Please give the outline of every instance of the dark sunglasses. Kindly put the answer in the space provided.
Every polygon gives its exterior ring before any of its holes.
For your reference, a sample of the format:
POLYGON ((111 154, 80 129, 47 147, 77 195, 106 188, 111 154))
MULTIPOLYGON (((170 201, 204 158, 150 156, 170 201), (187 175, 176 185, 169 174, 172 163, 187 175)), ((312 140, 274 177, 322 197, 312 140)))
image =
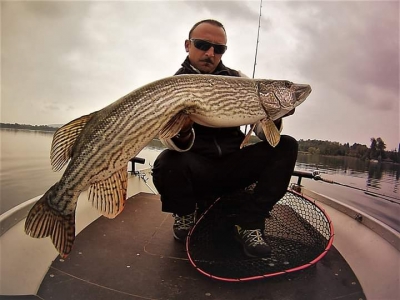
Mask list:
POLYGON ((192 41, 194 45, 197 49, 204 51, 208 51, 212 46, 214 48, 214 52, 217 54, 224 54, 227 49, 227 47, 226 45, 216 44, 210 43, 210 42, 199 39, 190 39, 191 43, 192 41))

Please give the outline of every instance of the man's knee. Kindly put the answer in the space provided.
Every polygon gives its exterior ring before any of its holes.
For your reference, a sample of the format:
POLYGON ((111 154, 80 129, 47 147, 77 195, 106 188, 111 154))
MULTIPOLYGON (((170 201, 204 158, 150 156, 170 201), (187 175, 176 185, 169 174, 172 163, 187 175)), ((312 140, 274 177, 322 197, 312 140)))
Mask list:
POLYGON ((186 152, 179 152, 172 150, 166 149, 158 156, 154 163, 153 170, 153 181, 156 186, 160 185, 164 182, 169 182, 175 178, 179 178, 183 175, 186 174, 191 162, 190 153, 186 152))
POLYGON ((297 154, 298 148, 298 143, 296 139, 290 136, 286 135, 282 135, 279 143, 278 146, 279 147, 292 151, 296 152, 297 154))
POLYGON ((156 159, 155 162, 154 167, 163 167, 170 164, 171 164, 175 163, 173 162, 180 159, 180 155, 177 154, 180 154, 176 151, 175 151, 167 149, 162 152, 159 155, 156 159))
POLYGON ((255 154, 259 154, 267 157, 271 155, 271 154, 274 155, 274 153, 285 153, 289 152, 296 156, 297 157, 298 148, 298 144, 297 140, 290 136, 286 135, 282 135, 280 138, 280 142, 278 144, 275 148, 270 145, 267 141, 263 141, 255 144, 253 145, 254 149, 248 149, 255 154))
POLYGON ((163 186, 164 186, 165 179, 174 167, 175 166, 177 165, 175 151, 169 150, 167 149, 160 153, 156 160, 155 160, 152 172, 153 182, 156 187, 160 193, 164 190, 163 186))

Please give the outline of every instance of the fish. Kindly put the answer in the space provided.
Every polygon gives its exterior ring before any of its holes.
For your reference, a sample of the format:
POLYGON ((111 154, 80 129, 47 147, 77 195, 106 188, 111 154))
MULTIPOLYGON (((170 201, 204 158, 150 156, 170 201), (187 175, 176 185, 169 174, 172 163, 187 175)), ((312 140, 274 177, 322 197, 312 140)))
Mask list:
POLYGON ((51 146, 50 157, 52 169, 57 172, 67 165, 59 181, 43 194, 30 210, 25 221, 25 234, 35 238, 50 237, 61 257, 65 257, 71 252, 75 238, 75 214, 78 198, 82 191, 88 190, 88 201, 105 217, 114 218, 123 211, 127 193, 127 162, 134 157, 154 138, 171 138, 178 134, 188 118, 202 125, 212 127, 232 127, 261 122, 268 141, 274 146, 279 142, 279 131, 271 125, 273 121, 282 117, 303 102, 311 92, 310 85, 293 83, 286 80, 256 79, 213 75, 195 75, 181 75, 163 78, 140 87, 100 110, 78 118, 64 125, 55 132, 51 146))

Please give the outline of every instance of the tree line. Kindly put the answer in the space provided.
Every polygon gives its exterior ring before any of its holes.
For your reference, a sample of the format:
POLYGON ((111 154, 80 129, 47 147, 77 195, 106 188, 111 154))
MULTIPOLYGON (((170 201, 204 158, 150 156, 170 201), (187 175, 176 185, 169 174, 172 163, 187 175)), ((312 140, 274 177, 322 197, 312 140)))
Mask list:
POLYGON ((15 129, 33 130, 44 131, 55 131, 59 128, 49 126, 47 125, 33 125, 23 124, 13 123, 15 124, 7 123, 0 123, 0 128, 15 129))
POLYGON ((361 144, 355 143, 352 146, 348 143, 342 144, 338 142, 325 141, 317 140, 299 140, 299 151, 304 152, 311 154, 315 154, 337 156, 349 156, 359 158, 365 160, 376 160, 381 161, 385 160, 392 161, 398 163, 400 162, 400 154, 397 150, 391 151, 386 151, 386 145, 382 138, 376 138, 372 137, 370 140, 371 142, 370 147, 361 144))

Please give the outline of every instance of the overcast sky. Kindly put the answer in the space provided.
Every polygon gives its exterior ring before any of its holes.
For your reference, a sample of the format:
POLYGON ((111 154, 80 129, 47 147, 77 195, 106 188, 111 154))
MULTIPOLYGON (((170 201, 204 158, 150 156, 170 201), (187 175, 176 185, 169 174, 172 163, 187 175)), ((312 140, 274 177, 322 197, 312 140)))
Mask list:
MULTIPOLYGON (((260 1, 104 1, 100 2, 78 1, 71 2, 41 1, 1 1, 1 122, 32 124, 63 124, 82 115, 98 110, 144 84, 174 74, 185 58, 184 42, 192 25, 199 20, 207 18, 217 19, 225 25, 228 37, 228 49, 222 59, 226 65, 252 76, 256 43, 260 1)), ((380 137, 386 142, 388 151, 398 147, 399 139, 399 2, 371 1, 268 1, 264 0, 255 78, 286 79, 299 83, 309 83, 314 90, 305 103, 297 108, 294 115, 285 119, 284 132, 298 139, 315 139, 364 144, 369 146, 371 137, 380 137)))

